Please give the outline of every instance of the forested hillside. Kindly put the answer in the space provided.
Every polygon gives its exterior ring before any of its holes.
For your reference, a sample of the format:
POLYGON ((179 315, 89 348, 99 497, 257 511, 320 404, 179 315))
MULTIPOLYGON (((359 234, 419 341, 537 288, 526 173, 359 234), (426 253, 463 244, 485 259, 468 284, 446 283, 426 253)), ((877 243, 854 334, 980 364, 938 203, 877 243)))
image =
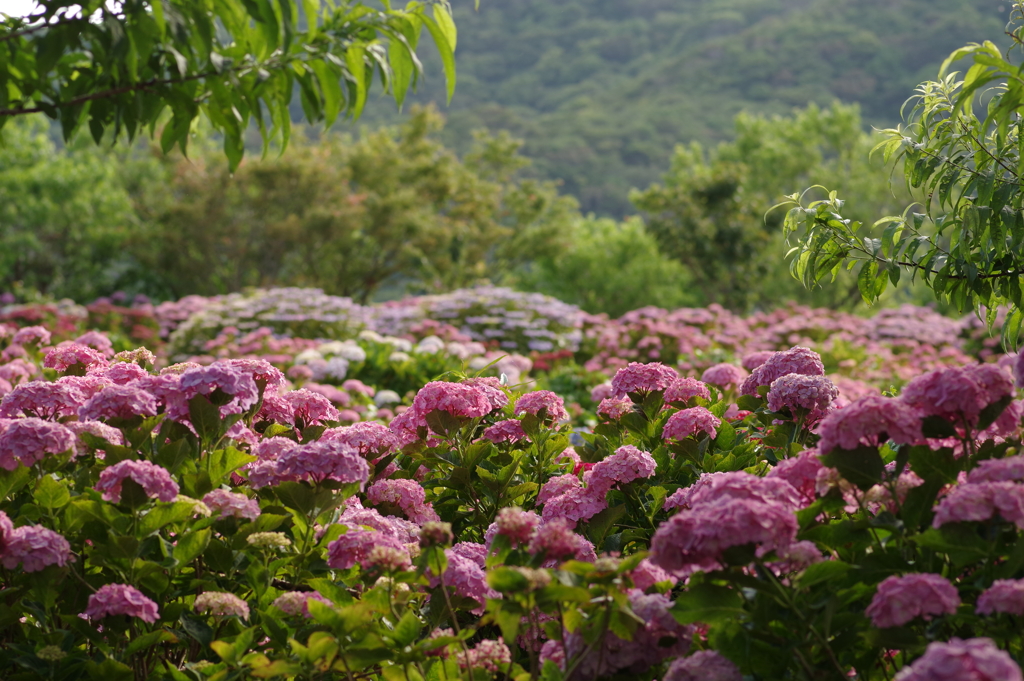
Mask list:
MULTIPOLYGON (((644 188, 666 171, 674 144, 695 140, 707 143, 730 137, 736 112, 783 113, 812 101, 825 105, 834 99, 860 103, 866 123, 890 125, 898 121, 900 106, 921 80, 934 77, 943 58, 964 43, 989 39, 1001 42, 1010 7, 995 0, 541 0, 483 0, 477 13, 471 0, 453 0, 459 30, 457 91, 450 107, 445 107, 440 65, 430 62, 415 101, 436 101, 449 118, 445 142, 463 152, 470 145, 473 128, 507 129, 527 142, 523 153, 535 160, 534 172, 564 181, 563 191, 579 197, 583 210, 614 215, 635 212, 627 200, 630 187, 644 188)), ((396 120, 384 100, 371 104, 361 124, 396 120)))

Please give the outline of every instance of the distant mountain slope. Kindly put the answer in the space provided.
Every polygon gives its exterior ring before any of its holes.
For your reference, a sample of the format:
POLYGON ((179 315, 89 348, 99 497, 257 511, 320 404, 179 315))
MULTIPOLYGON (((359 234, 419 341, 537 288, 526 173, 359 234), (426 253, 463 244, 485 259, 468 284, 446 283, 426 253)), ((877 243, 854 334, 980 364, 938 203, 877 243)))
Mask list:
MULTIPOLYGON (((453 0, 460 36, 457 50, 458 84, 452 106, 445 108, 439 64, 427 61, 428 76, 413 101, 435 101, 449 118, 445 142, 464 150, 472 128, 507 129, 526 140, 525 153, 534 159, 537 175, 564 180, 564 191, 578 196, 585 211, 616 215, 633 212, 626 195, 631 187, 646 187, 666 170, 673 145, 693 139, 709 143, 729 137, 737 111, 783 113, 812 101, 825 104, 836 98, 859 103, 868 123, 890 125, 899 120, 899 108, 921 80, 934 77, 943 58, 964 43, 989 39, 1001 42, 1010 7, 995 0, 482 0, 479 12, 472 11, 472 0, 453 0)), ((362 122, 373 124, 396 120, 384 101, 373 102, 362 122)))

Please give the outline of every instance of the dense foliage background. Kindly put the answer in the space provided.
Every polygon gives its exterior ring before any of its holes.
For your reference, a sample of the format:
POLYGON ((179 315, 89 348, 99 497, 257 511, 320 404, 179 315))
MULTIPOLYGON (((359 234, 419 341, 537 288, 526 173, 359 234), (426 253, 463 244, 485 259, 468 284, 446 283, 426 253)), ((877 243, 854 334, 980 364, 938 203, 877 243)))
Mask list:
MULTIPOLYGON (((455 18, 460 27, 458 89, 450 108, 451 123, 443 140, 460 151, 469 147, 465 131, 479 127, 505 129, 527 141, 524 150, 540 176, 564 181, 564 190, 578 198, 584 211, 619 216, 633 212, 626 193, 632 188, 646 186, 664 174, 674 145, 694 140, 710 144, 733 137, 732 116, 742 111, 763 115, 783 115, 812 101, 825 106, 835 99, 860 105, 867 123, 881 127, 899 120, 899 108, 918 83, 934 76, 943 58, 968 41, 994 40, 1002 45, 1012 3, 981 0, 854 0, 838 3, 827 0, 590 0, 492 2, 474 12, 472 0, 453 2, 455 18)), ((427 75, 415 100, 444 103, 443 78, 428 54, 427 75)), ((386 105, 368 109, 365 120, 381 120, 391 111, 386 105)))

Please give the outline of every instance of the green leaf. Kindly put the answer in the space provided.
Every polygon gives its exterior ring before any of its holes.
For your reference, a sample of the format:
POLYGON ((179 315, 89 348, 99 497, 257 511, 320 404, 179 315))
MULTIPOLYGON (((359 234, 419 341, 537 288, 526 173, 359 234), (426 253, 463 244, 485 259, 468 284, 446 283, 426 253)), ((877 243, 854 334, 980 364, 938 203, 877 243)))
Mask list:
POLYGON ((626 514, 628 508, 624 503, 616 506, 606 508, 591 518, 586 525, 586 534, 590 540, 596 546, 601 546, 602 542, 609 531, 616 522, 626 514))
POLYGON ((18 491, 28 483, 31 477, 31 473, 30 469, 22 465, 20 465, 12 471, 9 471, 0 469, 0 499, 6 499, 18 491))
POLYGON ((881 481, 885 465, 876 447, 862 446, 855 449, 849 450, 837 448, 831 452, 820 457, 821 461, 827 466, 837 469, 843 477, 863 491, 866 491, 881 481))
POLYGON ((354 81, 356 92, 356 97, 350 108, 353 117, 358 117, 361 113, 365 104, 368 86, 366 74, 366 67, 364 62, 365 48, 362 44, 353 44, 348 46, 345 57, 349 71, 354 81))
POLYGON ((922 547, 931 549, 937 552, 947 554, 954 563, 961 566, 984 559, 989 554, 989 545, 977 532, 973 524, 963 523, 945 525, 940 529, 930 528, 913 539, 916 544, 922 547))
POLYGON ((135 675, 132 669, 126 665, 112 658, 106 658, 100 664, 90 660, 86 662, 85 669, 90 678, 99 681, 134 681, 135 675))
POLYGON ((487 573, 487 581, 489 586, 497 591, 504 593, 526 592, 529 587, 529 580, 521 571, 508 567, 497 567, 487 573))
POLYGON ((718 429, 715 444, 720 450, 727 450, 731 448, 735 442, 736 438, 736 429, 727 421, 722 421, 718 429))
POLYGON ((391 635, 397 644, 402 647, 410 645, 418 638, 423 627, 422 622, 411 610, 407 610, 396 625, 391 635))
POLYGON ((424 16, 423 21, 434 40, 436 47, 441 58, 445 74, 447 89, 447 102, 449 105, 454 92, 456 81, 454 54, 454 46, 450 44, 443 30, 439 27, 437 22, 429 17, 424 16))
POLYGON ((45 475, 40 481, 33 495, 34 500, 38 505, 48 509, 57 509, 61 508, 70 502, 71 497, 69 492, 65 486, 49 475, 45 475))
POLYGON ((181 501, 158 505, 143 516, 137 534, 140 538, 149 536, 169 524, 189 520, 195 513, 195 502, 189 501, 181 501))
POLYGON ((957 460, 951 448, 945 448, 934 450, 924 444, 909 448, 909 459, 911 470, 925 480, 939 480, 946 484, 955 482, 962 467, 961 462, 957 460))
POLYGON ((810 565, 799 578, 797 582, 798 588, 809 588, 817 584, 837 579, 846 574, 853 567, 845 562, 834 560, 828 560, 810 565))
POLYGON ((220 439, 226 430, 223 424, 219 410, 206 395, 198 394, 189 401, 189 412, 191 422, 200 438, 205 442, 213 442, 220 439))
POLYGON ((178 564, 182 566, 190 564, 196 558, 204 552, 210 541, 212 534, 212 529, 204 529, 186 534, 179 538, 174 549, 174 557, 178 564))
POLYGON ((159 630, 150 632, 136 638, 130 643, 124 653, 129 656, 152 647, 160 643, 166 642, 177 643, 178 639, 175 635, 168 631, 164 630, 159 630))
POLYGON ((926 417, 922 421, 922 433, 926 438, 935 439, 940 439, 956 437, 957 433, 953 425, 949 421, 939 416, 931 415, 926 417))
POLYGON ((746 613, 743 607, 743 597, 736 591, 727 587, 703 583, 692 586, 679 595, 671 611, 674 618, 681 624, 689 624, 700 622, 711 624, 719 622, 737 621, 745 618, 746 613))
POLYGON ((1013 395, 1007 395, 1001 399, 988 405, 980 412, 978 422, 975 429, 978 431, 984 430, 994 423, 1005 410, 1013 401, 1013 395))
POLYGON ((909 490, 905 499, 901 506, 901 511, 900 515, 908 531, 913 532, 920 530, 922 526, 930 522, 931 512, 938 494, 945 485, 945 481, 939 477, 934 477, 925 481, 925 483, 909 490))

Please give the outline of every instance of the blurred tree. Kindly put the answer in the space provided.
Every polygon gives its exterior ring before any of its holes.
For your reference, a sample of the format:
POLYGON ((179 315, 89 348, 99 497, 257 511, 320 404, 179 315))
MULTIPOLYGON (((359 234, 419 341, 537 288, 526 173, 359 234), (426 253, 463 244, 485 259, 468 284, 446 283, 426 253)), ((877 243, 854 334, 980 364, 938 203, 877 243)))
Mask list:
POLYGON ((606 313, 613 317, 618 317, 631 310, 650 305, 672 309, 697 303, 700 295, 692 290, 690 273, 679 262, 663 255, 656 240, 646 230, 642 220, 634 218, 622 222, 591 218, 576 221, 570 233, 571 246, 563 252, 544 252, 519 279, 520 287, 541 292, 578 306, 592 313, 606 313))
POLYGON ((863 131, 857 106, 837 103, 824 110, 812 105, 787 117, 761 117, 743 113, 736 118, 736 138, 707 152, 698 144, 676 147, 671 168, 661 183, 630 194, 635 205, 649 215, 649 229, 664 253, 687 266, 704 304, 716 302, 737 310, 772 305, 787 297, 835 307, 859 301, 855 283, 806 295, 786 272, 782 231, 784 211, 766 212, 787 194, 809 184, 842 183, 857 199, 855 205, 866 214, 885 214, 899 204, 877 162, 870 160, 871 136, 863 131))
POLYGON ((559 196, 553 183, 515 180, 515 171, 525 161, 516 154, 520 144, 506 137, 478 137, 478 147, 462 162, 433 138, 444 122, 432 109, 417 108, 401 128, 380 130, 357 142, 339 135, 327 135, 314 142, 295 138, 289 151, 277 158, 243 163, 232 177, 207 154, 192 162, 182 159, 169 161, 168 186, 151 186, 136 193, 138 204, 148 226, 132 248, 142 262, 159 274, 173 295, 222 293, 250 286, 307 285, 367 302, 381 286, 421 292, 446 290, 486 279, 500 281, 538 253, 564 248, 568 225, 578 216, 574 199, 559 196))
POLYGON ((5 247, 0 250, 0 289, 7 291, 22 288, 58 297, 73 297, 81 301, 111 292, 123 284, 134 264, 124 249, 129 232, 137 223, 131 200, 121 181, 116 158, 91 147, 58 150, 48 134, 49 127, 42 117, 26 116, 9 124, 5 129, 5 144, 0 150, 0 239, 5 247))

